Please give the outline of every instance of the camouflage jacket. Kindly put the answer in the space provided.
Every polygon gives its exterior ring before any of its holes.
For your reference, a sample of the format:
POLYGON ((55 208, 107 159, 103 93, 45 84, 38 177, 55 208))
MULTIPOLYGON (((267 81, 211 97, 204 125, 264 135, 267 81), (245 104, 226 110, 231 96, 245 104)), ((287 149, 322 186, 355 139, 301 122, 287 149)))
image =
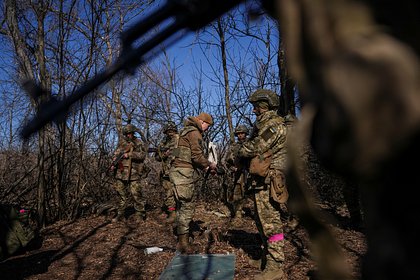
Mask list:
POLYGON ((172 136, 167 135, 159 144, 157 150, 155 154, 155 159, 158 161, 162 162, 162 167, 161 176, 168 177, 170 168, 173 161, 174 160, 173 151, 178 145, 179 138, 179 134, 176 134, 172 136))
POLYGON ((138 180, 144 177, 143 171, 144 167, 144 161, 146 157, 146 150, 144 145, 139 139, 135 138, 131 140, 124 137, 120 139, 120 140, 117 148, 113 155, 116 156, 125 151, 129 151, 131 150, 129 158, 124 158, 119 162, 115 178, 123 180, 138 180), (128 169, 131 163, 131 170, 128 169))
POLYGON ((225 162, 226 167, 230 170, 234 169, 234 167, 239 168, 241 167, 240 160, 239 162, 240 158, 238 157, 238 153, 240 148, 246 140, 242 141, 239 141, 238 139, 238 141, 232 144, 231 145, 226 155, 225 162))
POLYGON ((180 131, 179 136, 178 147, 173 151, 174 159, 172 166, 177 167, 200 169, 204 169, 210 165, 210 163, 206 157, 204 151, 204 145, 202 137, 203 132, 200 124, 195 117, 188 117, 184 123, 184 128, 180 131))
POLYGON ((254 128, 253 134, 249 140, 244 143, 238 152, 238 156, 246 158, 252 158, 271 150, 272 156, 272 160, 270 168, 284 170, 286 159, 286 139, 287 129, 282 118, 274 111, 268 111, 258 116, 254 128))

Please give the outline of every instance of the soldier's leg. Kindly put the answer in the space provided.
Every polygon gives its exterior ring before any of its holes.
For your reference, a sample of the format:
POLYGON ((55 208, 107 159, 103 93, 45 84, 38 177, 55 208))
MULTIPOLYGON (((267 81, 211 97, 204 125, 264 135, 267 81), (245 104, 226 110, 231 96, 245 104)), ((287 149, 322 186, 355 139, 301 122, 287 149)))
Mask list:
POLYGON ((189 234, 189 225, 192 219, 194 212, 195 203, 190 199, 186 200, 187 199, 180 199, 179 204, 179 208, 177 212, 177 233, 178 235, 189 234))
POLYGON ((136 213, 141 219, 145 220, 146 218, 146 212, 145 208, 146 202, 143 193, 143 187, 144 189, 146 183, 141 180, 137 180, 135 181, 131 181, 130 184, 130 190, 134 200, 134 206, 136 213))
POLYGON ((270 195, 268 190, 260 190, 255 193, 255 203, 258 227, 264 244, 263 259, 263 264, 264 274, 276 273, 283 274, 283 264, 285 260, 284 249, 284 240, 283 225, 280 216, 279 205, 270 199, 270 195))
POLYGON ((281 203, 280 206, 280 212, 281 218, 283 222, 283 227, 285 231, 285 232, 289 232, 293 231, 297 228, 299 224, 299 220, 297 216, 289 211, 289 206, 288 208, 287 203, 281 203))
POLYGON ((115 183, 114 187, 117 192, 119 196, 119 200, 118 211, 117 215, 116 220, 119 220, 123 218, 125 214, 125 212, 127 205, 128 198, 127 191, 127 182, 123 180, 117 180, 115 183))
POLYGON ((167 207, 168 213, 167 222, 171 223, 175 222, 176 216, 176 205, 174 193, 173 184, 169 179, 170 178, 163 178, 162 183, 163 186, 165 191, 165 200, 164 202, 167 207))
POLYGON ((244 201, 244 185, 240 183, 237 183, 235 186, 233 197, 235 210, 235 217, 240 218, 242 218, 242 214, 244 201))
POLYGON ((171 176, 171 180, 174 184, 174 194, 176 198, 177 202, 177 215, 176 219, 177 225, 177 231, 178 239, 177 250, 183 253, 191 253, 191 249, 189 245, 189 225, 192 219, 194 212, 194 207, 193 196, 194 192, 193 169, 185 168, 174 168, 170 175, 171 176))

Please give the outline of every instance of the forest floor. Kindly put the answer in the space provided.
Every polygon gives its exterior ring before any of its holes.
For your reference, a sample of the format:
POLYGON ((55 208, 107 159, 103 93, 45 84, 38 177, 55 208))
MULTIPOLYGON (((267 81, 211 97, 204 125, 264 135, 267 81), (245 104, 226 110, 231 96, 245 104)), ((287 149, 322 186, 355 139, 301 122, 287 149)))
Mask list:
MULTIPOLYGON (((165 216, 158 207, 148 210, 148 218, 144 221, 137 221, 133 215, 125 221, 113 222, 110 215, 92 215, 69 222, 61 221, 42 230, 43 244, 41 248, 10 258, 0 263, 0 271, 1 279, 105 279, 158 279, 176 253, 176 239, 171 227, 164 223, 165 216), (161 247, 164 251, 148 255, 144 253, 144 249, 153 246, 161 247)), ((197 202, 192 231, 194 248, 198 254, 235 254, 235 280, 252 279, 259 273, 259 269, 252 265, 252 260, 259 260, 261 253, 261 242, 253 218, 252 202, 247 202, 245 209, 245 216, 240 225, 233 227, 230 221, 227 207, 222 204, 212 204, 197 202)), ((359 278, 361 259, 366 251, 365 235, 349 226, 346 210, 334 211, 325 205, 320 205, 324 212, 333 217, 328 224, 343 252, 355 278, 359 278)), ((303 226, 285 233, 285 247, 286 259, 285 270, 290 280, 303 280, 316 279, 317 265, 310 253, 308 235, 303 226)))

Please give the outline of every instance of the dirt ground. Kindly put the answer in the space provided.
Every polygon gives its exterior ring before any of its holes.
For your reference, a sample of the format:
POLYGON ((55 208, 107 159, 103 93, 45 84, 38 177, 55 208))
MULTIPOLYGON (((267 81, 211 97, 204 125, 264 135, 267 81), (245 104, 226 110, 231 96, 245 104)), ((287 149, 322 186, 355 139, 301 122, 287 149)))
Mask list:
MULTIPOLYGON (((41 248, 8 259, 0 263, 0 271, 1 279, 117 279, 157 279, 176 254, 176 239, 171 227, 164 223, 165 216, 160 209, 149 209, 147 221, 137 221, 133 215, 125 221, 113 222, 109 215, 94 215, 71 222, 60 222, 50 226, 41 232, 44 240, 41 248), (163 252, 145 255, 144 248, 155 246, 163 248, 163 252)), ((252 203, 247 204, 245 215, 241 224, 234 227, 230 224, 228 209, 223 204, 212 205, 198 202, 192 227, 193 233, 193 244, 199 254, 217 253, 222 254, 235 254, 235 279, 252 279, 259 273, 259 269, 253 265, 251 260, 259 260, 261 252, 261 242, 253 219, 252 203)), ((317 265, 311 256, 307 233, 303 227, 299 226, 295 229, 286 233, 286 271, 290 280, 316 279, 317 265)), ((346 210, 341 213, 335 213, 334 222, 329 224, 351 267, 355 278, 359 278, 360 262, 366 250, 364 234, 349 227, 347 221, 346 210)), ((331 210, 324 206, 326 213, 331 210)))

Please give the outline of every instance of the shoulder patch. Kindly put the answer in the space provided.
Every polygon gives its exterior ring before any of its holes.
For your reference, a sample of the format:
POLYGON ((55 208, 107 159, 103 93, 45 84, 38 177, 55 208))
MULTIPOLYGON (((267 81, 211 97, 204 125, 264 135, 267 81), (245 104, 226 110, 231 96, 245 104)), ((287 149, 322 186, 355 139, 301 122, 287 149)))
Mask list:
POLYGON ((267 141, 277 132, 277 128, 275 127, 270 127, 268 128, 262 132, 261 137, 265 140, 263 141, 267 141))

